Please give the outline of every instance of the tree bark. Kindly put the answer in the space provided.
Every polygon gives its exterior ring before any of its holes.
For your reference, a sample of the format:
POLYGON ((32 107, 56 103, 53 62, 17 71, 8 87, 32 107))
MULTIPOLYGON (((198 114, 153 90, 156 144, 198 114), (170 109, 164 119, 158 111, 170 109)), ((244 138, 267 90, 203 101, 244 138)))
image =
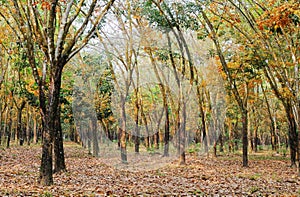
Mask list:
POLYGON ((258 134, 258 128, 260 127, 256 126, 255 125, 253 136, 253 151, 256 152, 258 151, 258 147, 257 149, 258 143, 258 137, 257 132, 258 134))
POLYGON ((34 116, 33 119, 33 143, 36 144, 38 143, 38 139, 37 126, 37 118, 35 114, 32 116, 34 116))
POLYGON ((6 115, 5 120, 6 118, 5 122, 7 123, 7 125, 5 124, 5 132, 7 137, 6 148, 9 148, 10 146, 11 135, 12 123, 12 106, 11 106, 8 108, 7 109, 6 115))
POLYGON ((93 156, 98 157, 99 155, 99 146, 98 142, 97 129, 97 121, 96 117, 92 117, 91 120, 92 137, 93 149, 93 156))
POLYGON ((164 140, 164 155, 162 156, 167 157, 169 156, 169 148, 170 132, 170 127, 169 112, 168 105, 167 101, 166 94, 162 96, 164 96, 163 102, 164 100, 164 104, 165 116, 166 116, 165 119, 165 128, 164 133, 165 131, 164 140))
POLYGON ((248 114, 247 110, 243 109, 245 110, 242 110, 242 135, 243 151, 243 167, 248 167, 248 128, 247 130, 248 126, 248 114))
POLYGON ((120 131, 120 141, 121 157, 122 163, 127 163, 127 158, 126 141, 126 123, 125 100, 124 96, 121 96, 121 127, 119 133, 120 131))
MULTIPOLYGON (((59 62, 63 64, 52 65, 52 69, 53 74, 50 79, 48 95, 48 102, 46 107, 46 102, 40 101, 40 107, 43 113, 42 114, 44 122, 43 125, 44 126, 43 133, 42 157, 40 171, 40 183, 44 185, 53 185, 53 153, 52 155, 53 147, 53 143, 55 139, 62 140, 61 136, 59 136, 59 130, 61 130, 59 123, 60 123, 60 118, 58 121, 58 115, 60 112, 59 106, 60 106, 59 98, 60 100, 61 79, 62 71, 63 67, 60 65, 64 65, 63 62, 59 62)), ((63 150, 59 149, 63 147, 58 146, 55 151, 55 155, 59 154, 63 154, 63 150)), ((44 93, 41 90, 40 93, 44 93)))
POLYGON ((180 165, 185 165, 186 163, 186 156, 185 152, 186 144, 185 146, 186 142, 186 120, 187 116, 186 111, 186 102, 184 101, 182 109, 183 110, 182 115, 182 123, 179 129, 180 133, 180 142, 179 147, 180 145, 180 157, 179 161, 180 165))
POLYGON ((292 106, 288 103, 284 104, 287 115, 289 127, 288 137, 290 148, 290 153, 291 167, 296 167, 296 159, 298 148, 298 140, 297 127, 295 117, 293 113, 293 111, 292 106))
POLYGON ((26 102, 24 101, 23 100, 20 106, 20 107, 15 106, 17 107, 17 134, 16 134, 18 137, 20 146, 23 146, 25 135, 24 136, 24 131, 22 127, 22 112, 25 106, 26 102))
POLYGON ((43 138, 42 153, 42 157, 40 171, 40 177, 39 177, 41 185, 52 185, 53 183, 53 178, 52 159, 52 154, 53 146, 52 144, 53 134, 50 128, 48 123, 43 129, 43 138))
POLYGON ((142 119, 144 123, 146 131, 145 142, 146 148, 149 149, 150 147, 150 136, 148 124, 147 118, 143 110, 143 104, 141 104, 141 113, 142 119))
POLYGON ((27 104, 27 109, 28 107, 26 114, 26 138, 27 144, 29 147, 31 139, 31 133, 30 124, 31 120, 30 122, 29 104, 27 104))
POLYGON ((218 140, 220 145, 219 150, 220 152, 224 152, 224 145, 223 134, 223 130, 224 129, 220 128, 220 133, 219 140, 218 140))
POLYGON ((59 102, 59 105, 56 118, 55 121, 55 127, 54 146, 54 172, 57 173, 61 172, 66 171, 66 167, 64 154, 63 141, 63 137, 61 125, 61 119, 60 115, 61 109, 61 105, 59 102))
POLYGON ((136 98, 135 103, 134 116, 135 114, 135 134, 134 138, 135 148, 135 153, 138 154, 139 154, 140 137, 139 124, 139 96, 138 91, 139 93, 139 88, 137 87, 135 91, 136 98))

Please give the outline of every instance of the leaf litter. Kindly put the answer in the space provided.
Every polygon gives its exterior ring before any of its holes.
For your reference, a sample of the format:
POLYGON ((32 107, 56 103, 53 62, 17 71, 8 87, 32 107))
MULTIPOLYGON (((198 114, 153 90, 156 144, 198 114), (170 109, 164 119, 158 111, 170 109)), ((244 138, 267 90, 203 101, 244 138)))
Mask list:
POLYGON ((68 143, 65 147, 65 152, 67 172, 54 174, 54 185, 46 187, 38 184, 39 167, 40 163, 41 148, 37 146, 23 147, 13 147, 9 149, 0 150, 0 196, 204 196, 208 195, 231 196, 300 196, 300 178, 298 177, 295 169, 289 167, 289 161, 272 159, 273 160, 249 160, 249 168, 243 168, 240 159, 236 155, 213 158, 202 156, 187 155, 187 165, 181 166, 177 165, 176 162, 171 162, 167 165, 157 169, 134 171, 116 168, 108 163, 103 163, 109 161, 87 155, 87 151, 79 146, 68 143))

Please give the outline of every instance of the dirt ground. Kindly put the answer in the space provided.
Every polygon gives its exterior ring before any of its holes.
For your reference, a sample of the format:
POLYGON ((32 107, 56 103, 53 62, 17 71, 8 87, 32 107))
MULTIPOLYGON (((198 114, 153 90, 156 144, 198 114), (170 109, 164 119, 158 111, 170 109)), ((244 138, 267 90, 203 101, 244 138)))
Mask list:
POLYGON ((136 171, 128 170, 121 170, 108 163, 102 159, 89 156, 86 151, 79 146, 68 142, 65 146, 65 152, 67 168, 67 172, 54 175, 54 185, 47 187, 39 185, 37 181, 41 155, 41 147, 35 146, 13 147, 9 149, 0 149, 0 196, 208 196, 300 196, 300 179, 297 175, 296 170, 289 167, 289 160, 281 157, 264 157, 260 155, 250 157, 249 168, 242 168, 240 156, 235 155, 225 156, 220 156, 216 158, 188 155, 187 158, 187 164, 183 166, 178 166, 176 161, 169 162, 169 164, 156 169, 136 171))

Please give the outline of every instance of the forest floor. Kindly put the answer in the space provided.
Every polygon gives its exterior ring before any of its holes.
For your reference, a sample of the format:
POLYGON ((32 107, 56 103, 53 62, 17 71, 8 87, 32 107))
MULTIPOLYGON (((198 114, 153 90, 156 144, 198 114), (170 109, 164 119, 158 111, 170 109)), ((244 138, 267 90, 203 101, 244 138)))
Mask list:
POLYGON ((37 181, 41 155, 41 148, 37 146, 14 147, 7 149, 0 149, 0 196, 115 196, 204 196, 208 195, 231 196, 300 196, 300 178, 296 176, 296 170, 289 167, 289 160, 280 156, 274 157, 259 154, 250 156, 249 168, 243 168, 241 164, 241 159, 239 155, 221 156, 216 158, 188 155, 186 165, 180 166, 174 161, 163 167, 152 170, 137 171, 121 170, 105 163, 99 158, 92 157, 88 155, 86 150, 77 145, 70 143, 65 143, 65 153, 67 168, 67 172, 54 175, 54 185, 47 187, 40 186, 37 181))

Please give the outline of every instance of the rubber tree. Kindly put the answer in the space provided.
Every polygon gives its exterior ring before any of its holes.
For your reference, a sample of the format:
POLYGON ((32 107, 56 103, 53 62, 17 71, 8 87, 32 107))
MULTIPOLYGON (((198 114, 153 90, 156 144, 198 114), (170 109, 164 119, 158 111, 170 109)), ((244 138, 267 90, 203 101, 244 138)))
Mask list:
POLYGON ((210 12, 221 19, 230 26, 231 26, 237 42, 242 45, 250 49, 253 56, 251 64, 258 66, 262 70, 264 75, 275 95, 281 102, 284 107, 289 126, 289 138, 291 166, 296 166, 297 156, 299 153, 299 136, 297 131, 299 127, 299 98, 299 42, 296 41, 299 36, 299 26, 300 22, 299 9, 299 1, 288 1, 284 2, 272 1, 267 4, 263 1, 238 1, 226 0, 219 4, 216 4, 210 7, 215 7, 218 9, 210 9, 210 12), (231 11, 235 11, 233 15, 231 11))
POLYGON ((130 89, 134 87, 137 91, 138 83, 133 81, 133 73, 138 74, 138 70, 137 70, 140 46, 139 42, 140 42, 135 33, 135 27, 133 23, 134 2, 127 0, 123 2, 119 2, 113 7, 112 12, 113 13, 108 20, 114 21, 110 27, 110 29, 116 30, 114 36, 109 36, 111 32, 104 31, 98 32, 97 36, 104 48, 112 79, 114 83, 116 92, 118 96, 119 102, 118 108, 119 112, 118 113, 120 118, 119 121, 119 129, 118 133, 119 139, 119 146, 121 154, 121 159, 123 163, 127 163, 127 144, 126 146, 127 137, 132 137, 126 127, 128 123, 126 116, 126 107, 127 100, 126 100, 130 93, 130 89))
MULTIPOLYGON (((14 32, 17 40, 23 43, 25 48, 35 81, 38 85, 40 109, 43 125, 43 134, 42 155, 39 180, 42 185, 49 185, 53 184, 53 171, 52 167, 53 157, 52 153, 54 140, 58 141, 62 145, 62 140, 59 136, 56 122, 59 111, 59 98, 61 87, 63 69, 70 59, 80 51, 88 42, 93 36, 104 16, 114 2, 114 0, 107 1, 91 0, 82 0, 78 1, 72 0, 63 1, 58 0, 54 0, 38 2, 18 0, 1 1, 1 16, 14 32)), ((63 147, 64 146, 60 146, 62 149, 54 154, 59 154, 63 154, 63 147)), ((65 170, 64 166, 61 166, 57 171, 65 170)), ((60 155, 60 159, 65 159, 60 155)))
MULTIPOLYGON (((227 82, 229 83, 230 89, 232 92, 236 101, 237 101, 240 111, 242 115, 241 121, 242 123, 242 132, 243 152, 243 166, 246 167, 248 166, 248 118, 247 99, 247 97, 248 99, 247 90, 245 95, 241 95, 241 94, 237 86, 232 73, 230 70, 221 46, 220 39, 217 33, 217 29, 216 27, 203 9, 200 9, 200 14, 203 20, 202 23, 210 37, 214 43, 217 55, 218 55, 222 68, 222 69, 225 74, 227 82)), ((246 84, 246 90, 249 89, 247 88, 248 84, 246 84)), ((200 3, 201 5, 201 2, 197 2, 200 3)))
POLYGON ((176 123, 174 123, 177 134, 178 150, 180 160, 179 164, 185 164, 185 154, 186 138, 187 134, 186 129, 186 105, 187 99, 184 94, 183 85, 183 80, 188 79, 191 86, 197 81, 196 71, 190 49, 184 34, 185 29, 194 30, 198 27, 197 21, 193 18, 189 17, 190 11, 190 7, 184 2, 173 2, 149 0, 143 3, 143 14, 146 19, 160 31, 166 35, 166 39, 168 42, 166 47, 168 51, 167 58, 173 73, 176 83, 178 91, 177 109, 175 109, 176 123), (178 53, 180 57, 178 58, 178 53))

